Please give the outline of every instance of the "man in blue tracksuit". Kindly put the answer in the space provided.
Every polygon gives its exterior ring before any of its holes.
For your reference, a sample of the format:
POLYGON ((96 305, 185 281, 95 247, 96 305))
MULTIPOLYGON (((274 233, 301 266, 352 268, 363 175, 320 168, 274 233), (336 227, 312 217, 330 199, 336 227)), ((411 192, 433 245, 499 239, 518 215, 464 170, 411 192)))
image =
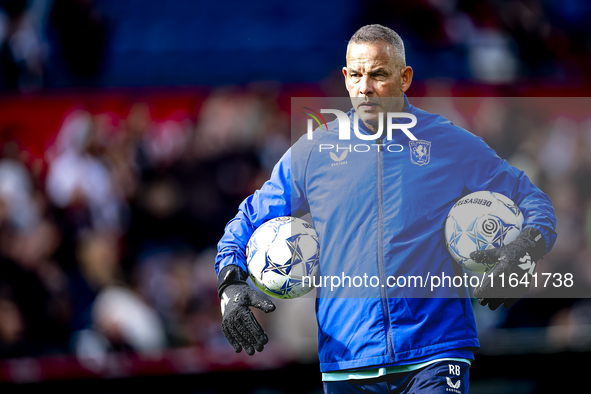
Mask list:
MULTIPOLYGON (((412 82, 412 69, 405 64, 403 44, 396 32, 379 25, 369 25, 360 29, 350 40, 347 52, 347 66, 342 69, 354 108, 347 114, 348 140, 343 140, 342 117, 316 130, 310 138, 305 134, 277 163, 269 181, 241 204, 237 216, 229 222, 218 246, 216 264, 222 308, 224 333, 237 352, 244 348, 249 355, 262 350, 268 339, 250 311, 250 305, 269 313, 276 307, 246 284, 245 246, 255 229, 272 218, 310 213, 321 244, 319 272, 320 276, 377 277, 378 283, 357 288, 320 289, 316 304, 320 360, 325 392, 351 392, 468 393, 469 366, 479 345, 473 313, 467 289, 450 286, 433 288, 384 286, 389 278, 404 276, 462 275, 459 265, 453 262, 445 246, 443 228, 448 211, 461 197, 473 192, 485 190, 504 194, 517 204, 525 217, 522 232, 514 242, 497 249, 473 253, 472 259, 479 263, 499 262, 490 272, 493 277, 503 274, 531 275, 537 261, 552 248, 556 237, 554 212, 549 198, 528 180, 525 174, 498 157, 482 140, 438 115, 428 113, 412 106, 404 95, 412 82), (380 113, 397 112, 400 116, 380 120, 380 113), (410 128, 399 127, 410 120, 417 122, 410 128), (395 123, 394 132, 386 133, 389 122, 395 123)), ((485 279, 474 292, 480 303, 494 309, 503 304, 508 307, 526 293, 527 285, 501 289, 485 279)))

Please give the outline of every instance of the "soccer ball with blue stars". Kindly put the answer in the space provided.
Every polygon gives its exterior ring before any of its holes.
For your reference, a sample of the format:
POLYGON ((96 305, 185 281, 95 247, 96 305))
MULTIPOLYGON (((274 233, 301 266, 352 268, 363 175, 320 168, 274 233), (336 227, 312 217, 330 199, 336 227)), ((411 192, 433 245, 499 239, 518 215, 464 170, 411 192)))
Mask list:
POLYGON ((513 241, 521 231, 524 218, 518 206, 509 198, 499 193, 487 191, 478 191, 463 197, 454 204, 447 217, 445 224, 445 239, 447 248, 453 259, 468 270, 479 273, 489 272, 497 262, 490 265, 479 264, 470 259, 470 255, 473 251, 497 248, 513 241))
POLYGON ((313 289, 311 278, 317 274, 319 257, 319 241, 317 233, 312 225, 301 219, 293 217, 280 217, 268 221, 262 225, 253 233, 247 245, 246 252, 249 275, 253 283, 266 294, 276 298, 288 299, 302 296, 313 289))

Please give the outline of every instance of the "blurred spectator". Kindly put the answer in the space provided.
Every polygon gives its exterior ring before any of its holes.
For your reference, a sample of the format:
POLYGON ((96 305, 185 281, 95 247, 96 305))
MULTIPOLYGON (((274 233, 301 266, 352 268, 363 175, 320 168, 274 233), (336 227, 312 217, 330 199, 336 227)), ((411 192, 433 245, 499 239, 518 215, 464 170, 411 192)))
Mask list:
POLYGON ((0 3, 0 89, 28 91, 36 90, 42 87, 45 68, 45 63, 47 52, 46 44, 42 42, 41 31, 41 21, 44 6, 43 1, 7 0, 0 3))
POLYGON ((96 126, 88 113, 80 111, 75 111, 66 120, 57 140, 57 155, 50 164, 47 180, 47 193, 52 203, 67 213, 72 212, 77 212, 81 209, 87 210, 86 216, 77 219, 85 221, 90 228, 98 230, 120 232, 123 225, 121 216, 124 203, 122 196, 118 194, 111 174, 106 162, 108 158, 103 155, 103 148, 98 141, 96 126))
POLYGON ((129 348, 134 351, 142 353, 162 350, 166 344, 163 328, 160 320, 153 310, 146 305, 135 293, 122 287, 112 286, 104 289, 100 292, 95 301, 92 309, 93 325, 97 331, 107 338, 113 347, 121 349, 129 348))
POLYGON ((37 189, 28 169, 21 160, 23 156, 15 143, 9 142, 3 146, 3 156, 0 160, 0 217, 0 296, 3 301, 3 319, 8 319, 11 315, 15 320, 10 323, 4 322, 6 330, 6 340, 14 345, 9 347, 14 351, 13 356, 19 355, 23 356, 65 351, 65 342, 69 334, 70 298, 65 274, 53 257, 61 241, 60 233, 52 220, 42 193, 37 189), (27 350, 20 355, 20 350, 27 350))
POLYGON ((166 344, 165 335, 161 321, 156 313, 132 291, 124 287, 118 286, 109 286, 101 290, 94 301, 91 309, 92 323, 89 327, 75 332, 72 337, 73 350, 81 364, 98 373, 104 371, 107 354, 114 351, 123 352, 136 352, 142 354, 156 355, 163 350, 166 344))
POLYGON ((53 2, 51 13, 52 28, 56 31, 65 61, 72 75, 78 78, 79 83, 97 76, 100 69, 106 43, 106 27, 104 22, 94 5, 92 0, 60 0, 53 2))
POLYGON ((20 357, 28 355, 31 350, 27 348, 24 336, 25 332, 25 325, 21 310, 12 300, 4 298, 0 298, 0 358, 20 357))
POLYGON ((20 230, 27 231, 37 225, 40 219, 40 212, 35 199, 33 184, 28 170, 18 157, 19 150, 15 142, 9 142, 4 145, 4 150, 0 164, 0 198, 6 205, 6 210, 8 215, 7 219, 11 225, 20 230))

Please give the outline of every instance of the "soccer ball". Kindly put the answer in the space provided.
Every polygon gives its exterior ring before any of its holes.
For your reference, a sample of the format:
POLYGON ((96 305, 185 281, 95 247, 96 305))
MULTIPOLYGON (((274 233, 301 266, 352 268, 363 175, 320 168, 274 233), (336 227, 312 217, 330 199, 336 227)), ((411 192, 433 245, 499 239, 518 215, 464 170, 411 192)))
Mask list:
POLYGON ((521 231, 524 218, 518 206, 510 199, 502 194, 486 191, 480 191, 469 194, 457 201, 448 214, 445 224, 445 239, 447 248, 453 259, 468 270, 479 273, 489 272, 497 263, 487 265, 474 262, 469 256, 473 251, 497 248, 513 241, 521 231))
POLYGON ((266 222, 255 231, 248 242, 246 250, 248 271, 252 282, 264 293, 273 297, 287 299, 299 297, 311 291, 313 287, 311 279, 302 279, 306 276, 311 278, 315 276, 318 270, 319 254, 319 242, 317 233, 312 225, 301 219, 293 217, 279 217, 266 222))

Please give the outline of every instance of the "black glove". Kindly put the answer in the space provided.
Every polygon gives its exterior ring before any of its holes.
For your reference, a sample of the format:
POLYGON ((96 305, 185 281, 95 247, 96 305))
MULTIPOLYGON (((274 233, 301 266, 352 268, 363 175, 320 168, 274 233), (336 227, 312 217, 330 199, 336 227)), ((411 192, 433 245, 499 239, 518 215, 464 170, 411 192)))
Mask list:
POLYGON ((267 313, 274 311, 276 307, 272 302, 250 287, 246 282, 247 274, 236 265, 228 265, 220 272, 218 283, 218 294, 221 300, 221 307, 223 319, 222 324, 223 333, 238 354, 244 348, 247 354, 254 355, 255 351, 261 352, 268 341, 268 337, 248 307, 253 306, 267 313))
POLYGON ((546 251, 545 240, 539 230, 532 228, 525 228, 514 241, 504 246, 494 249, 475 251, 470 254, 470 258, 477 263, 490 264, 499 263, 489 271, 484 274, 481 284, 474 291, 474 295, 482 306, 488 305, 491 310, 495 310, 502 304, 508 309, 524 296, 527 292, 538 260, 542 258, 546 251), (511 275, 518 281, 509 282, 511 275), (522 279, 526 274, 527 284, 522 279), (499 276, 504 273, 504 278, 499 276), (510 285, 518 283, 514 287, 510 285), (490 274, 494 275, 491 280, 490 274))

